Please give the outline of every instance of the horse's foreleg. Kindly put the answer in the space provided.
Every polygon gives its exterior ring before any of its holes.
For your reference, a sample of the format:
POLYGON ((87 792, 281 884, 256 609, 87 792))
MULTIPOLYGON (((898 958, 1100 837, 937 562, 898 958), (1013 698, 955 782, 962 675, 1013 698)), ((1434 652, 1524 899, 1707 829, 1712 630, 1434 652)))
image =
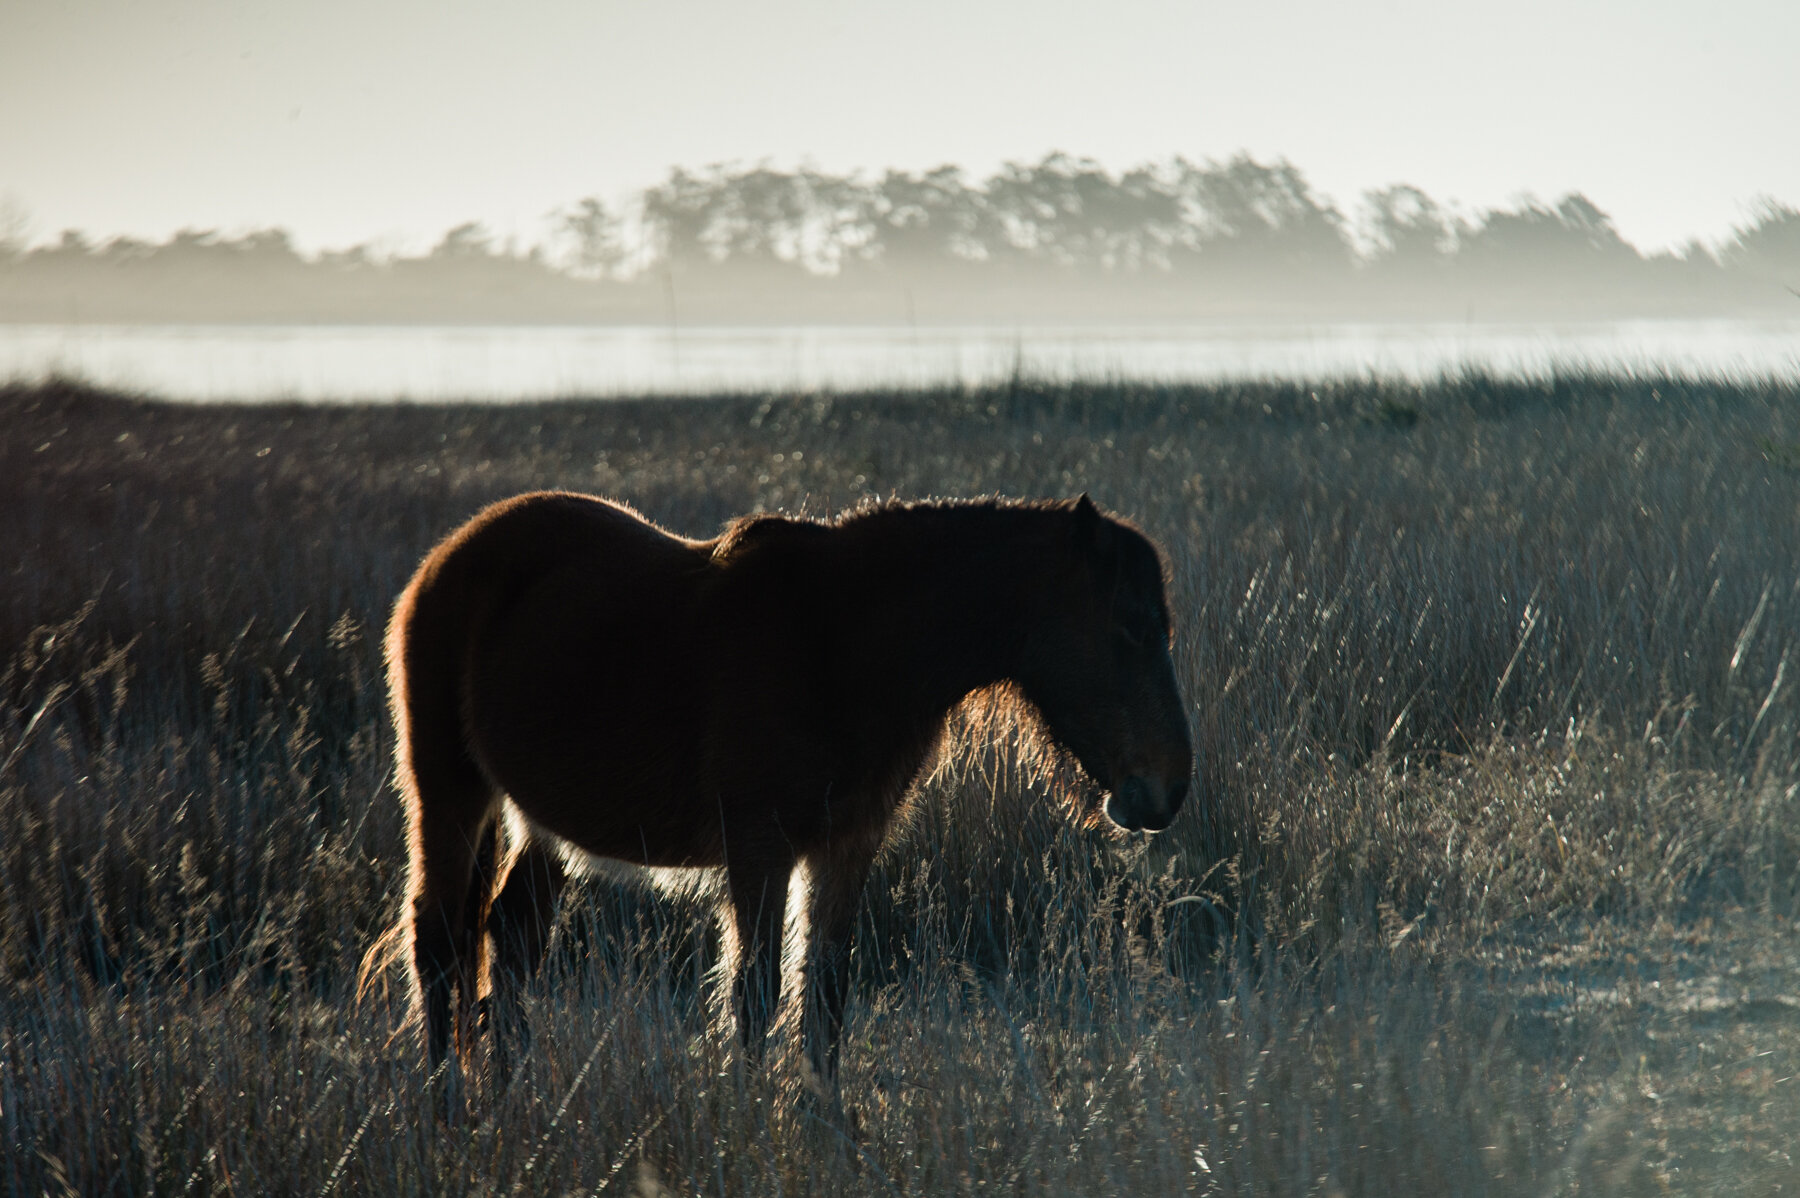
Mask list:
POLYGON ((751 853, 748 846, 734 845, 726 873, 734 944, 732 963, 732 1002, 741 1043, 751 1064, 760 1061, 769 1029, 779 1006, 782 977, 781 965, 788 885, 794 862, 786 852, 751 853))
POLYGON ((528 1052, 531 1038, 519 992, 541 968, 552 929, 557 901, 567 882, 567 872, 556 851, 535 838, 514 854, 487 919, 493 954, 490 975, 489 1014, 494 1041, 496 1080, 502 1088, 509 1080, 515 1056, 528 1052))
POLYGON ((809 860, 808 927, 809 941, 805 972, 805 1001, 802 1013, 802 1037, 806 1061, 820 1085, 830 1086, 835 1078, 844 1012, 849 990, 849 966, 854 928, 867 875, 879 844, 879 839, 846 838, 828 846, 809 860))

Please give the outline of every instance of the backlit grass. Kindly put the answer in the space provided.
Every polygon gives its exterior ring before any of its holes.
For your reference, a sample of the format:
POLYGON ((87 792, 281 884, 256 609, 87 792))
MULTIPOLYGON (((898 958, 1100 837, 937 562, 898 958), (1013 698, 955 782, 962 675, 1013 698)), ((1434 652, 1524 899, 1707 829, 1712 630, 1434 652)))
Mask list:
POLYGON ((942 1193, 1711 1193, 1800 1183, 1787 1153, 1800 1132, 1800 970, 1794 920, 1800 830, 1800 472, 1772 447, 1800 444, 1800 392, 1790 385, 1572 376, 1529 383, 1470 376, 1421 387, 1373 382, 1186 387, 1014 384, 980 391, 487 406, 192 407, 143 403, 60 384, 0 391, 0 1143, 4 1193, 287 1192, 942 1193), (601 492, 696 536, 754 508, 826 513, 876 495, 1091 495, 1142 524, 1168 551, 1182 681, 1193 707, 1200 785, 1174 829, 1149 841, 1073 830, 996 747, 960 741, 924 790, 868 890, 845 1046, 842 1119, 797 1098, 790 1064, 746 1073, 706 1015, 713 940, 701 905, 595 882, 576 894, 533 1009, 539 1040, 521 1079, 467 1127, 437 1122, 396 986, 359 1009, 350 1001, 359 957, 394 914, 404 866, 377 652, 386 609, 425 548, 489 499, 546 485, 601 492))

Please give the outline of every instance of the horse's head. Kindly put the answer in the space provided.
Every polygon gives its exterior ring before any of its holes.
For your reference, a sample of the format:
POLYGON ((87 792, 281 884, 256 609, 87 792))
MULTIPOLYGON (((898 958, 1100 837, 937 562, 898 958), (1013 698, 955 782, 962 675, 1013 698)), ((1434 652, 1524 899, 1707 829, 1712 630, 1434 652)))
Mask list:
POLYGON ((1161 831, 1171 823, 1188 792, 1193 763, 1187 720, 1170 653, 1171 632, 1160 557, 1152 543, 1133 527, 1102 515, 1085 495, 1059 508, 1054 547, 1015 681, 1039 713, 1050 736, 1068 750, 1107 794, 1103 812, 1115 825, 1130 830, 1161 831))

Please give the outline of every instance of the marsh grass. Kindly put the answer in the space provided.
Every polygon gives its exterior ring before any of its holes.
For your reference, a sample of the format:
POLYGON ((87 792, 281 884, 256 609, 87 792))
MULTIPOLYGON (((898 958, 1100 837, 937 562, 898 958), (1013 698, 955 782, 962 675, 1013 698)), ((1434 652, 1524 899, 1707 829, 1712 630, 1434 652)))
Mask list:
POLYGON ((1517 383, 1470 375, 1420 387, 1360 381, 1197 388, 1031 384, 962 392, 527 405, 337 408, 156 405, 61 384, 0 391, 0 645, 0 1173, 5 1193, 279 1192, 1062 1193, 1711 1192, 1792 1184, 1800 1030, 1796 913, 1800 476, 1771 448, 1800 443, 1800 396, 1791 385, 1575 376, 1517 383), (827 513, 877 495, 1091 494, 1137 519, 1168 548, 1181 671, 1199 745, 1199 789, 1174 830, 1148 841, 1075 830, 999 746, 963 736, 925 788, 867 892, 845 1048, 843 1119, 795 1097, 792 1065, 746 1073, 709 1019, 705 971, 717 952, 700 902, 593 882, 569 903, 544 984, 528 998, 539 1036, 520 1081, 463 1127, 437 1121, 398 989, 352 1004, 358 958, 395 911, 403 865, 377 654, 385 610, 424 548, 487 500, 542 485, 601 491, 692 534, 753 508, 827 513))

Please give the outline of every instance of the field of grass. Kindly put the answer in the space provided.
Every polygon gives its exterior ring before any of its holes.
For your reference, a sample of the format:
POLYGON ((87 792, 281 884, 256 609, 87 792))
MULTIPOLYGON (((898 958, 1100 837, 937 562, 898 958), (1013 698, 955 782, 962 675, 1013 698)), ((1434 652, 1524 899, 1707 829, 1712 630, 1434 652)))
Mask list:
POLYGON ((1188 387, 1011 384, 983 391, 495 406, 201 407, 143 403, 60 384, 0 390, 0 1193, 1275 1194, 1767 1193, 1800 1186, 1800 664, 1800 387, 1572 376, 1553 380, 1188 387), (354 1004, 358 959, 395 912, 404 866, 377 649, 385 611, 424 549, 489 499, 547 485, 603 492, 691 535, 755 508, 824 513, 872 496, 1076 494, 1133 517, 1164 544, 1199 761, 1197 792, 1172 830, 1149 840, 1072 829, 995 745, 955 744, 869 885, 845 1039, 841 1120, 797 1098, 791 1061, 746 1071, 706 1012, 714 938, 698 903, 593 881, 570 902, 545 981, 528 999, 539 1036, 512 1088, 478 1096, 479 1120, 450 1128, 436 1118, 399 987, 354 1004))

